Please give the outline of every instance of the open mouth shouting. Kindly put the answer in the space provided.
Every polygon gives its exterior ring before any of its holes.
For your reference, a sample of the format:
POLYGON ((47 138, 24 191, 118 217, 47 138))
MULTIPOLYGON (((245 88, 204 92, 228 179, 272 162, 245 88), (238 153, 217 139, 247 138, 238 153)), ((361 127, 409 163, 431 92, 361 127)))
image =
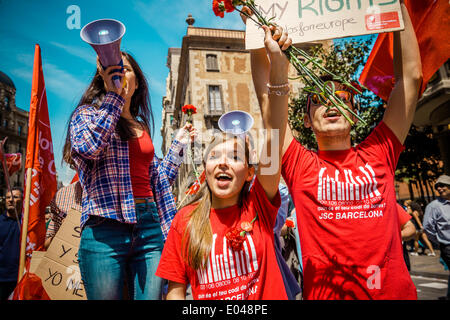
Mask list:
POLYGON ((224 188, 224 189, 230 186, 231 182, 233 179, 232 175, 228 173, 224 172, 221 172, 217 174, 216 173, 215 177, 217 184, 219 188, 224 188))
POLYGON ((341 117, 341 113, 336 109, 335 108, 331 108, 325 112, 323 116, 325 118, 329 120, 333 120, 338 119, 341 117))

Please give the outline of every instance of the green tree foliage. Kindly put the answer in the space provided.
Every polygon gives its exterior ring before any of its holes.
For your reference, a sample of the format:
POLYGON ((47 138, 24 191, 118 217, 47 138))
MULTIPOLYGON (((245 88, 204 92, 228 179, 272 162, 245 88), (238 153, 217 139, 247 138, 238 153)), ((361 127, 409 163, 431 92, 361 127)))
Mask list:
MULTIPOLYGON (((430 127, 418 128, 413 125, 408 134, 405 144, 405 149, 400 156, 397 166, 396 175, 397 180, 406 182, 411 185, 415 185, 419 192, 419 197, 423 203, 427 202, 434 199, 433 186, 432 182, 436 180, 438 176, 444 173, 437 140, 433 137, 432 128, 430 127)), ((411 199, 415 198, 410 187, 411 199)))
MULTIPOLYGON (((362 67, 370 51, 374 36, 367 39, 359 41, 353 40, 345 41, 340 44, 332 45, 328 51, 321 46, 316 46, 312 47, 309 53, 323 64, 325 68, 336 74, 344 77, 348 79, 356 80, 355 75, 362 67)), ((365 120, 367 124, 357 123, 352 130, 351 134, 353 143, 356 144, 364 140, 381 119, 384 112, 383 101, 375 95, 369 91, 364 90, 362 94, 357 96, 355 100, 358 106, 358 114, 365 120)), ((306 110, 306 104, 307 96, 306 92, 301 92, 298 97, 291 99, 289 111, 289 122, 295 137, 306 147, 312 149, 317 149, 317 145, 313 131, 303 126, 303 120, 306 110)), ((315 72, 320 75, 320 71, 316 69, 315 72)))

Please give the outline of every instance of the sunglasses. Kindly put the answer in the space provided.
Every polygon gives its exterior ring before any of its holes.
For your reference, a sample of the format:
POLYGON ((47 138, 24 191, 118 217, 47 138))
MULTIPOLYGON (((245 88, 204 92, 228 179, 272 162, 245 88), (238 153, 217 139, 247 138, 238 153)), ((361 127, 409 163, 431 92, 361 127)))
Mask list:
POLYGON ((449 187, 449 185, 443 183, 439 183, 435 185, 435 189, 437 190, 439 188, 449 187))
MULTIPOLYGON (((334 92, 336 96, 344 102, 344 103, 349 102, 351 101, 352 95, 350 92, 346 91, 339 90, 334 92)), ((316 105, 321 104, 321 101, 318 95, 316 94, 312 94, 311 96, 310 94, 310 99, 311 103, 316 105)), ((324 100, 325 99, 322 93, 322 100, 324 100)))

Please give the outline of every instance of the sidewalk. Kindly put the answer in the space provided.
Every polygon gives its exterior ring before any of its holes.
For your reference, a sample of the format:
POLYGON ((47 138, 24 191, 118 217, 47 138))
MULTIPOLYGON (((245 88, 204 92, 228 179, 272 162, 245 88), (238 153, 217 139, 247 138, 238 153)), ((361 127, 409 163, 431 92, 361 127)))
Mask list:
POLYGON ((448 279, 449 275, 449 271, 444 269, 444 266, 439 262, 440 254, 439 250, 435 250, 437 256, 431 256, 423 255, 413 256, 409 255, 411 265, 411 269, 410 273, 413 275, 420 275, 433 277, 443 279, 448 279))

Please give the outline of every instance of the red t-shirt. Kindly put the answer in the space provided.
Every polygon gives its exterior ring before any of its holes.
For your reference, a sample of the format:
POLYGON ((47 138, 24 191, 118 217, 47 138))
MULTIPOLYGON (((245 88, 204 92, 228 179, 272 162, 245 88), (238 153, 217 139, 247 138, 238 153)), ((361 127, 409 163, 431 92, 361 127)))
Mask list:
POLYGON ((281 201, 279 192, 271 203, 267 198, 264 190, 257 179, 245 198, 241 209, 237 205, 222 209, 211 209, 210 218, 213 235, 213 245, 205 268, 194 270, 185 262, 182 256, 182 239, 189 219, 188 215, 194 209, 195 205, 186 206, 179 211, 173 220, 156 273, 159 277, 180 283, 186 284, 190 283, 194 299, 239 300, 288 299, 275 254, 273 228, 281 201), (246 235, 246 239, 241 250, 235 251, 231 248, 225 236, 228 230, 237 226, 243 221, 251 221, 255 216, 258 211, 258 217, 253 225, 253 230, 246 235))
POLYGON ((301 231, 300 236, 304 269, 304 288, 303 295, 305 299, 417 299, 416 290, 405 264, 402 251, 394 184, 394 170, 403 146, 391 130, 382 121, 366 139, 356 147, 341 151, 319 151, 318 153, 305 149, 294 139, 283 157, 282 173, 293 199, 296 208, 297 220, 301 231))
POLYGON ((144 198, 153 196, 150 184, 149 168, 154 156, 154 147, 151 138, 145 129, 139 138, 131 138, 129 141, 129 150, 130 172, 133 194, 134 198, 144 198))

